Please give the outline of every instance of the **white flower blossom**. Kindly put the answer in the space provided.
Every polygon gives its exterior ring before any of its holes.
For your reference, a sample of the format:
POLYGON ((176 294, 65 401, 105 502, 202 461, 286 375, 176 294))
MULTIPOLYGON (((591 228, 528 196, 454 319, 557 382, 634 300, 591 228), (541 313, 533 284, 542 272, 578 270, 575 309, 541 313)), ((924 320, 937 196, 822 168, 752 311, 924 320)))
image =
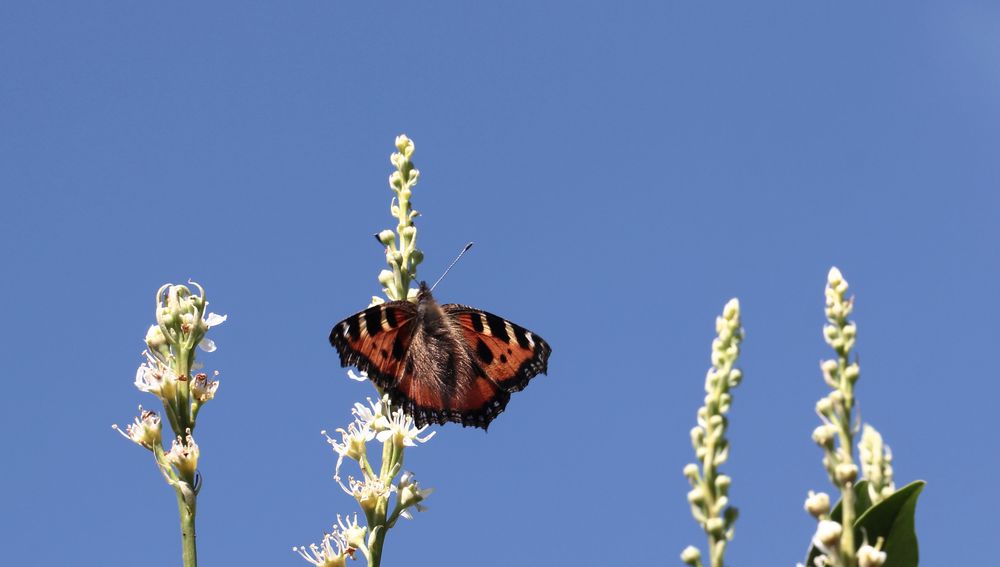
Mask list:
POLYGON ((419 512, 426 511, 427 507, 420 503, 435 490, 433 488, 421 489, 412 472, 406 471, 401 475, 398 486, 399 496, 399 505, 404 508, 399 515, 407 519, 412 519, 412 515, 407 508, 414 507, 419 512))
POLYGON ((347 372, 348 378, 355 381, 364 382, 369 380, 368 376, 366 372, 360 371, 356 374, 352 369, 347 372))
POLYGON ((117 431, 128 439, 145 448, 152 449, 153 446, 161 443, 161 430, 162 426, 160 416, 154 411, 144 410, 139 406, 140 415, 134 418, 134 422, 126 426, 124 431, 116 424, 111 426, 117 431))
POLYGON ((346 493, 352 496, 358 501, 362 508, 367 513, 373 510, 380 499, 388 499, 391 494, 397 490, 394 485, 385 483, 378 477, 366 478, 361 482, 353 477, 348 477, 348 487, 338 480, 338 482, 346 493))
POLYGON ((339 471, 345 457, 358 461, 362 456, 366 454, 366 444, 375 437, 375 433, 357 420, 349 424, 347 430, 339 427, 336 431, 341 434, 341 443, 327 435, 326 430, 320 433, 327 437, 327 441, 338 455, 334 479, 340 481, 339 471))
POLYGON ((367 527, 358 525, 358 519, 356 513, 353 518, 349 517, 342 518, 338 513, 337 519, 339 530, 345 541, 349 546, 367 553, 365 539, 367 532, 367 527))
POLYGON ((312 544, 307 547, 295 547, 291 549, 308 562, 319 567, 343 567, 346 563, 346 558, 354 555, 354 548, 347 543, 343 534, 335 528, 331 533, 325 534, 320 545, 312 544))
POLYGON ((378 441, 384 443, 391 438, 397 445, 406 446, 415 446, 417 442, 424 443, 437 434, 435 430, 423 437, 418 436, 430 426, 415 428, 413 419, 404 413, 402 409, 394 409, 389 416, 381 415, 376 421, 374 428, 379 431, 376 437, 378 441))
MULTIPOLYGON (((191 388, 191 391, 197 401, 203 403, 214 398, 215 393, 219 386, 219 380, 210 380, 205 373, 200 373, 196 375, 191 388)), ((218 376, 220 372, 214 371, 214 377, 218 376)))
POLYGON ((191 476, 195 474, 200 451, 198 446, 191 435, 189 430, 185 437, 178 436, 173 442, 170 451, 165 454, 166 461, 172 465, 185 476, 191 476))
POLYGON ((219 325, 223 323, 228 319, 228 315, 219 315, 215 313, 209 313, 206 317, 205 321, 205 325, 209 328, 219 325))
POLYGON ((177 380, 177 376, 173 370, 159 359, 151 355, 149 351, 144 351, 143 355, 148 359, 137 368, 134 384, 141 391, 151 393, 163 399, 173 398, 177 380))
POLYGON ((367 398, 368 405, 367 407, 357 401, 352 409, 352 412, 361 429, 370 429, 377 433, 383 429, 376 428, 376 423, 385 413, 384 409, 389 407, 388 395, 377 402, 373 402, 371 398, 367 398))

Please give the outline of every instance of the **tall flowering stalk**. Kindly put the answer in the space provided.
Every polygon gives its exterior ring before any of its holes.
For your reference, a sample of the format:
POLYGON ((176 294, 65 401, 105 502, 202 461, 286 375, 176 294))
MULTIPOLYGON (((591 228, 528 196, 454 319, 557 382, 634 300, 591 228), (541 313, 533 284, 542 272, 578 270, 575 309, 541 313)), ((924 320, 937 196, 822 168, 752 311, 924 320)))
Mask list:
MULTIPOLYGON (((396 137, 395 144, 398 152, 392 154, 390 159, 396 170, 390 175, 389 184, 395 195, 391 203, 390 212, 397 220, 396 233, 386 228, 375 236, 385 247, 386 260, 390 269, 381 271, 378 278, 386 296, 391 300, 400 300, 415 297, 417 290, 409 285, 417 277, 417 266, 423 261, 423 254, 416 246, 417 229, 412 220, 419 216, 419 212, 412 209, 412 191, 419 178, 420 171, 415 168, 411 159, 416 145, 404 134, 396 137)), ((373 304, 382 303, 382 298, 373 297, 373 304)))
MULTIPOLYGON (((697 412, 697 426, 690 432, 698 463, 689 463, 683 470, 692 487, 688 495, 692 515, 707 535, 711 567, 722 567, 727 543, 733 536, 733 526, 738 514, 737 509, 729 505, 728 493, 732 478, 719 472, 718 468, 727 460, 729 444, 725 436, 728 421, 726 417, 732 402, 730 390, 738 385, 742 378, 742 372, 735 366, 743 337, 740 319, 740 307, 737 299, 732 299, 726 305, 721 316, 716 319, 717 336, 712 342, 712 365, 707 374, 705 384, 706 394, 704 404, 697 412)), ((697 547, 689 546, 681 553, 682 562, 697 567, 702 567, 701 552, 697 547)))
MULTIPOLYGON (((420 487, 412 473, 403 470, 405 448, 427 442, 436 432, 423 435, 428 426, 416 428, 414 421, 399 408, 391 407, 388 396, 381 396, 375 403, 369 398, 367 404, 356 403, 352 410, 353 420, 346 428, 338 428, 334 437, 323 433, 338 456, 334 478, 343 490, 357 501, 367 525, 360 525, 357 517, 337 517, 337 522, 318 544, 293 548, 305 561, 321 567, 340 567, 360 553, 371 567, 378 567, 381 563, 386 536, 400 518, 411 519, 413 510, 424 511, 423 501, 433 490, 420 487), (345 482, 340 473, 345 460, 354 461, 360 471, 358 477, 349 476, 345 482), (382 444, 373 451, 382 454, 377 464, 370 456, 369 445, 382 444)), ((397 222, 396 232, 386 229, 375 235, 384 246, 388 268, 377 277, 388 300, 414 299, 418 290, 410 287, 424 254, 416 247, 417 229, 412 221, 420 214, 412 208, 412 191, 420 174, 411 161, 414 150, 414 143, 403 134, 394 141, 398 152, 392 154, 391 161, 397 170, 389 177, 389 184, 394 193, 390 209, 397 222)), ((368 377, 349 371, 348 377, 365 382, 368 377)), ((386 299, 374 296, 370 305, 382 304, 386 299)))
POLYGON ((163 447, 161 418, 156 412, 139 408, 139 416, 123 430, 116 425, 112 426, 127 438, 149 451, 168 484, 175 490, 180 518, 182 541, 182 555, 184 567, 196 567, 197 561, 195 523, 197 495, 201 488, 201 480, 197 468, 200 450, 192 436, 201 407, 215 396, 219 383, 204 373, 191 374, 201 366, 196 362, 196 350, 199 346, 205 353, 216 350, 214 342, 205 336, 210 328, 224 322, 227 317, 206 312, 207 303, 204 290, 198 283, 190 282, 200 293, 195 296, 187 286, 168 284, 161 287, 156 294, 156 323, 148 329, 145 339, 147 350, 143 352, 144 361, 137 370, 134 384, 140 390, 160 398, 173 433, 171 448, 166 452, 163 447))
POLYGON ((823 464, 831 481, 840 492, 841 502, 839 519, 832 514, 828 494, 810 492, 805 504, 805 509, 819 521, 812 542, 819 552, 814 561, 816 566, 847 567, 877 567, 885 563, 887 557, 880 540, 873 546, 866 541, 859 547, 855 538, 855 523, 865 508, 881 502, 894 492, 891 463, 891 453, 876 430, 869 425, 865 425, 859 449, 863 471, 867 481, 867 502, 859 502, 859 468, 854 459, 853 450, 857 425, 853 411, 856 404, 855 387, 861 373, 856 355, 851 357, 857 334, 856 324, 849 320, 854 304, 853 297, 847 297, 848 283, 834 266, 829 272, 825 291, 827 324, 823 331, 825 340, 834 350, 837 357, 820 362, 825 383, 833 390, 816 404, 816 411, 823 423, 813 431, 813 439, 824 451, 823 464))

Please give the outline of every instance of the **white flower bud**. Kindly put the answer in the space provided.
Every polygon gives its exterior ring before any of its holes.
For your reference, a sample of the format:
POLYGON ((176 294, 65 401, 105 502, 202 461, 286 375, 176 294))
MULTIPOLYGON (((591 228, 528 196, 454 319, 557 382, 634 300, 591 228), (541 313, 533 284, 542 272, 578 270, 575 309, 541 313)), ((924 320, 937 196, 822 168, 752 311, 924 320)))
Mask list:
POLYGON ((395 139, 395 145, 398 151, 408 157, 412 155, 414 149, 414 145, 411 139, 410 140, 406 134, 400 134, 395 139))
POLYGON ((867 544, 864 544, 858 549, 857 556, 859 567, 881 567, 886 562, 887 558, 886 553, 875 548, 867 544))
POLYGON ((831 344, 840 338, 840 330, 836 326, 830 325, 826 325, 823 329, 824 337, 827 342, 831 344))
POLYGON ((167 339, 158 325, 151 325, 146 334, 145 341, 148 347, 153 350, 159 350, 160 347, 166 344, 167 339))
POLYGON ((819 446, 827 448, 832 448, 836 435, 836 427, 831 424, 825 424, 817 427, 813 430, 812 438, 819 446))
POLYGON ((697 465, 693 463, 689 463, 684 467, 683 472, 684 476, 693 482, 697 480, 699 476, 699 470, 697 465))
POLYGON ((846 379, 850 382, 856 382, 859 377, 860 371, 859 367, 857 363, 851 363, 845 370, 844 375, 846 379))
POLYGON ((389 177, 389 182, 390 186, 398 190, 402 188, 403 184, 402 176, 399 171, 394 171, 389 177))
POLYGON ((694 566, 699 564, 701 559, 701 553, 699 549, 693 546, 687 546, 682 552, 680 557, 683 562, 688 565, 694 566))
POLYGON ((843 280, 842 274, 838 268, 834 266, 835 267, 831 267, 828 273, 828 285, 832 288, 834 288, 840 284, 843 280))
POLYGON ((737 368, 731 371, 729 377, 729 387, 733 388, 739 385, 742 379, 742 371, 737 368))
POLYGON ((732 320, 738 318, 740 310, 740 304, 738 298, 733 298, 728 301, 724 308, 723 313, 723 317, 728 320, 732 320))
POLYGON ((858 472, 858 468, 855 464, 849 463, 839 463, 835 469, 835 477, 839 484, 843 485, 849 483, 853 483, 857 478, 858 472))
POLYGON ((690 430, 690 435, 693 447, 696 448, 703 446, 704 436, 704 430, 700 427, 696 426, 690 430))
POLYGON ((837 361, 830 359, 822 361, 821 365, 821 369, 824 374, 829 374, 831 375, 838 370, 838 365, 837 361))
POLYGON ((687 493, 687 498, 689 503, 693 505, 701 505, 705 500, 704 490, 700 487, 696 487, 687 493))
POLYGON ((380 271, 378 276, 378 280, 384 287, 388 287, 394 280, 394 272, 384 269, 380 271))
POLYGON ((405 487, 413 483, 414 478, 414 474, 409 471, 405 471, 400 477, 398 485, 399 489, 405 487))
POLYGON ((809 491, 808 497, 805 502, 804 508, 808 513, 817 518, 824 516, 830 512, 830 500, 829 495, 823 492, 816 493, 812 491, 809 491))
POLYGON ((837 522, 829 520, 821 520, 818 524, 813 540, 815 544, 823 550, 829 550, 834 548, 839 542, 842 532, 842 526, 837 522))

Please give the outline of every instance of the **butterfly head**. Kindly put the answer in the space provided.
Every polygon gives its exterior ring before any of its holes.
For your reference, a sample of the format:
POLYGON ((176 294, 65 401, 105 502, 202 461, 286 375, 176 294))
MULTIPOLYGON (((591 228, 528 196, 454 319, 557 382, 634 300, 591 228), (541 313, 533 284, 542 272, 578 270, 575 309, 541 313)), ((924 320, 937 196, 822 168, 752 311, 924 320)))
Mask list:
POLYGON ((436 303, 432 295, 431 289, 425 281, 421 281, 417 295, 417 308, 419 313, 423 314, 427 312, 428 306, 436 303))
POLYGON ((428 285, 426 281, 421 281, 419 285, 419 292, 418 290, 419 295, 430 294, 431 289, 428 285))

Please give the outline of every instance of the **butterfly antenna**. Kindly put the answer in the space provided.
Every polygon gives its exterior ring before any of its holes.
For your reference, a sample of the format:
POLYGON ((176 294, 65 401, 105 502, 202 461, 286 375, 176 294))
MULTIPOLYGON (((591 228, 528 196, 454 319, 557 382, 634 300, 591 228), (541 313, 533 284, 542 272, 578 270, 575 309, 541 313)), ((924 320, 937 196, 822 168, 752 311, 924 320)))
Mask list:
POLYGON ((450 270, 466 252, 470 250, 474 243, 475 242, 468 242, 461 251, 431 287, 431 292, 440 283, 450 270))

